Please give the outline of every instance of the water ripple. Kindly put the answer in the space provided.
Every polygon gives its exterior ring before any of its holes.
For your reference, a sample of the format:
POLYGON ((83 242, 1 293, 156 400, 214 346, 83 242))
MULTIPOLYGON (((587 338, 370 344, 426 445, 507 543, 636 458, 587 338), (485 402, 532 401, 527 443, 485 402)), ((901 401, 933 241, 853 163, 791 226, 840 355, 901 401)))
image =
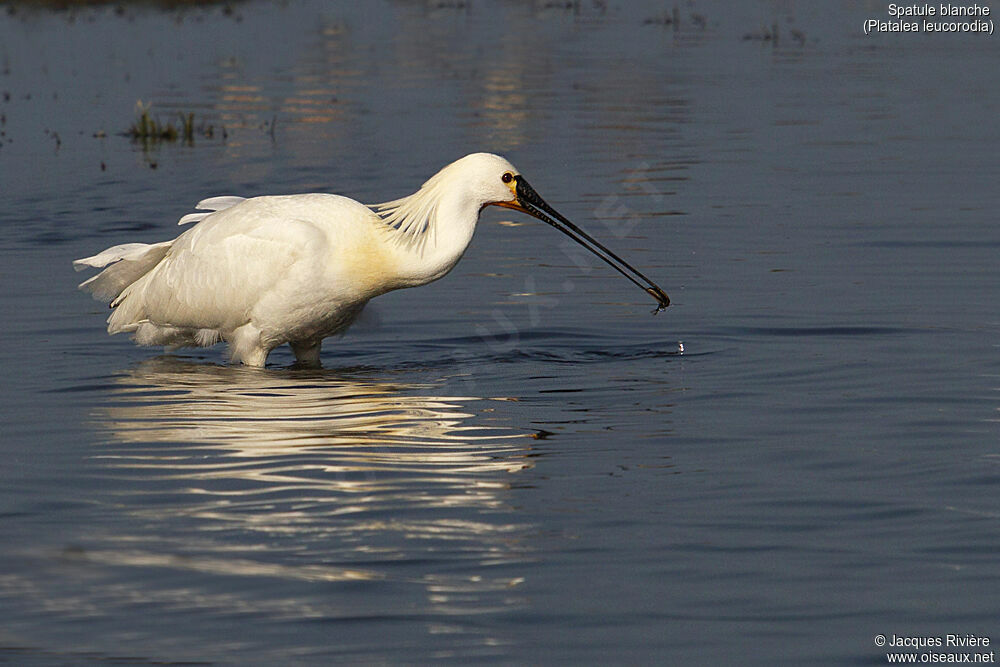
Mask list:
MULTIPOLYGON (((524 581, 523 565, 533 559, 523 538, 530 529, 507 498, 519 472, 532 466, 532 430, 507 426, 482 397, 439 394, 435 385, 388 381, 362 372, 243 369, 165 357, 152 359, 111 378, 109 401, 93 410, 90 426, 103 435, 91 454, 101 476, 102 495, 92 500, 116 517, 112 529, 81 534, 57 555, 29 553, 24 557, 48 562, 54 573, 50 583, 35 582, 38 598, 53 604, 91 597, 109 575, 131 583, 118 592, 102 587, 103 607, 92 615, 123 613, 139 599, 169 598, 174 611, 229 614, 217 604, 220 599, 248 613, 271 614, 286 594, 266 592, 268 579, 297 589, 296 608, 287 610, 287 618, 338 621, 353 617, 389 619, 407 599, 413 614, 460 628, 475 645, 478 630, 461 619, 519 608, 525 601, 511 591, 524 581)), ((483 642, 509 641, 491 634, 483 642)))

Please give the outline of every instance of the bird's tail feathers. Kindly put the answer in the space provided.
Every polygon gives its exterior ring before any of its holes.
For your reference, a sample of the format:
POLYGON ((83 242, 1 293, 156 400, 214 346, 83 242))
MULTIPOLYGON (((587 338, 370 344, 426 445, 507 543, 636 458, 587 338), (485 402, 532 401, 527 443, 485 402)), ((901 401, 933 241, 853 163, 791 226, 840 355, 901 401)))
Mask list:
POLYGON ((147 273, 163 259, 173 242, 172 240, 150 245, 138 243, 123 244, 109 248, 93 256, 76 260, 72 263, 77 271, 88 267, 103 268, 104 270, 79 285, 80 289, 91 293, 96 299, 112 303, 112 308, 116 305, 123 292, 137 280, 147 273))

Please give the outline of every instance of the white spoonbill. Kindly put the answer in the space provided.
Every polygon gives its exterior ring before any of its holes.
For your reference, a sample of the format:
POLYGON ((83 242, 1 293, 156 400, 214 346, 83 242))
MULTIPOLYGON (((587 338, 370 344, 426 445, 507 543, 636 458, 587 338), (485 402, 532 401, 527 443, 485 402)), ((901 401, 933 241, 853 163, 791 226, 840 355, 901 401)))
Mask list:
POLYGON ((201 212, 183 216, 178 224, 198 223, 172 240, 153 244, 127 243, 73 262, 77 270, 95 266, 104 270, 79 285, 99 299, 110 302, 109 335, 129 331, 139 345, 210 346, 222 340, 228 342, 232 360, 261 368, 271 350, 288 342, 300 364, 318 365, 322 340, 349 327, 370 299, 392 290, 426 284, 445 276, 457 263, 470 243, 482 208, 494 204, 526 213, 555 227, 589 249, 656 299, 659 310, 669 306, 669 298, 657 285, 551 208, 504 157, 478 152, 464 157, 441 169, 412 195, 370 207, 343 196, 319 193, 245 198, 228 196, 202 200, 197 207, 201 212))

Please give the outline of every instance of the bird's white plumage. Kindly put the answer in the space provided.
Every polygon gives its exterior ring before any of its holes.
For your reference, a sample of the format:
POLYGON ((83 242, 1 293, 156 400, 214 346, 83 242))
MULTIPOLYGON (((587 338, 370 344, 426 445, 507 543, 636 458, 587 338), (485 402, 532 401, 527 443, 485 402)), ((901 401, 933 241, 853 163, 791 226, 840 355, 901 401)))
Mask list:
POLYGON ((262 367, 270 350, 287 342, 301 361, 317 362, 321 339, 347 329, 371 298, 391 290, 423 284, 442 277, 456 264, 471 240, 481 208, 490 203, 513 201, 515 193, 500 177, 517 171, 505 158, 481 153, 464 157, 441 170, 412 195, 371 207, 339 195, 313 194, 245 198, 231 196, 215 197, 198 202, 199 212, 183 216, 178 224, 197 223, 173 240, 155 244, 122 244, 73 263, 78 268, 107 268, 79 286, 115 308, 108 320, 108 333, 131 332, 137 343, 145 345, 204 346, 227 340, 233 360, 262 367))
POLYGON ((218 196, 200 201, 196 206, 197 212, 185 215, 176 223, 180 226, 201 221, 213 212, 229 208, 244 201, 245 197, 233 196, 218 196))

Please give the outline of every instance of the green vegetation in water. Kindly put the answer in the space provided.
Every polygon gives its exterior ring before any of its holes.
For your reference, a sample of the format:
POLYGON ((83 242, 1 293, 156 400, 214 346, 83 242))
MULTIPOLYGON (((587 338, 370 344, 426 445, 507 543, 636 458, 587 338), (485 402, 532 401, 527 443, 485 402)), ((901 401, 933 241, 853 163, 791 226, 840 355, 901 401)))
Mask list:
POLYGON ((150 113, 151 105, 140 102, 136 106, 137 118, 124 134, 136 141, 140 141, 147 146, 162 142, 172 142, 182 141, 187 144, 193 144, 196 135, 208 139, 214 138, 214 126, 202 124, 196 126, 193 112, 177 113, 177 122, 170 120, 163 122, 150 113))

